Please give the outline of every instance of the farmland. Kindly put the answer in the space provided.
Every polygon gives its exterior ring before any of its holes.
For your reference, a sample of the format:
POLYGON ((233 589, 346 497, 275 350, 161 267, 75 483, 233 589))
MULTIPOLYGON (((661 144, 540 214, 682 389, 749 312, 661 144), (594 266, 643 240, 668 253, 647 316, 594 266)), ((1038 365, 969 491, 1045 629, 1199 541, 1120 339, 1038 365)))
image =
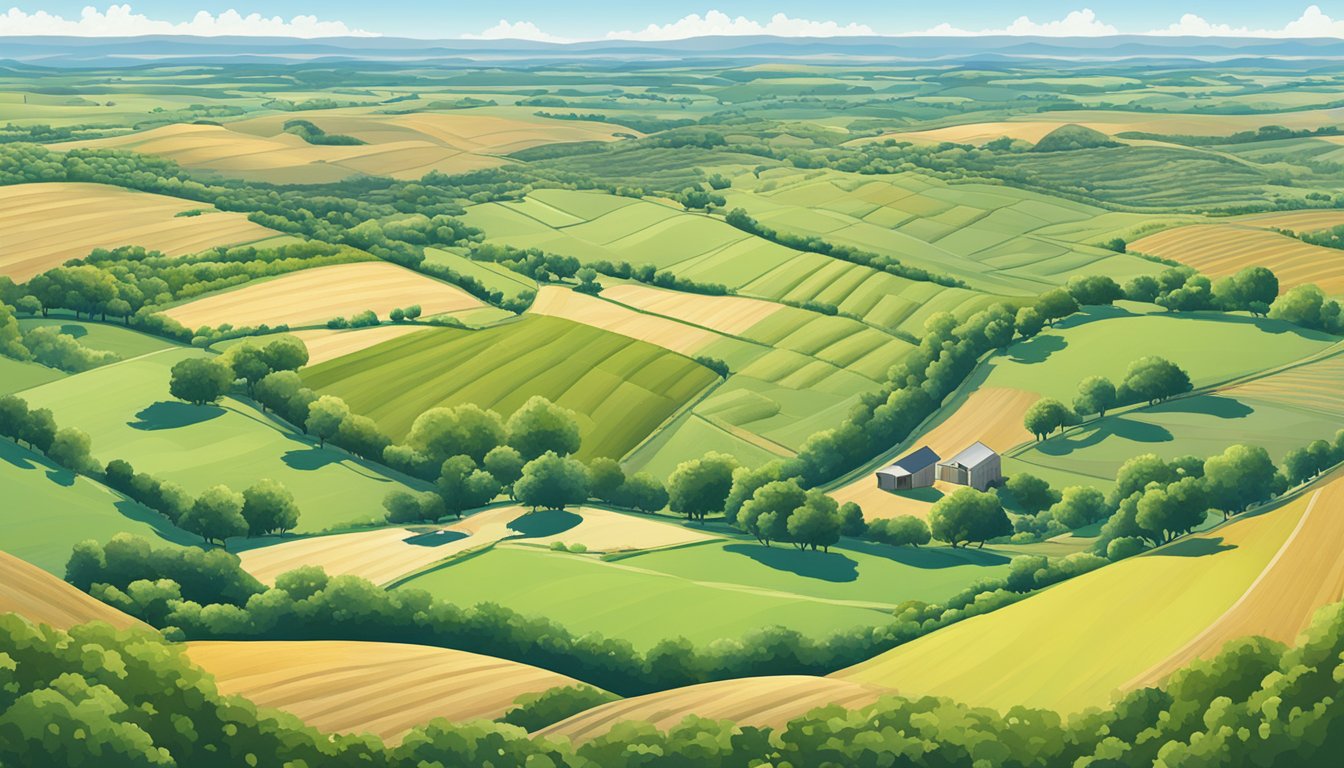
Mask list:
POLYGON ((1330 295, 1344 294, 1344 252, 1310 244, 1275 232, 1241 225, 1211 224, 1180 227, 1144 237, 1132 243, 1132 250, 1174 260, 1193 267, 1213 278, 1224 277, 1250 266, 1263 266, 1272 269, 1279 278, 1283 289, 1312 282, 1330 295))
POLYGON ((22 184, 0 187, 0 224, 7 234, 0 246, 0 274, 21 281, 73 258, 83 258, 96 248, 111 248, 127 245, 139 245, 171 255, 187 255, 215 246, 249 243, 265 239, 277 234, 236 213, 220 212, 191 201, 97 184, 22 184), (200 211, 196 216, 178 216, 186 211, 200 211))
POLYGON ((0 614, 15 613, 36 624, 43 624, 62 629, 93 621, 103 622, 119 628, 144 626, 142 623, 89 596, 54 576, 7 552, 0 552, 0 614))
POLYGON ((713 381, 715 374, 686 358, 622 336, 554 318, 538 317, 479 331, 436 329, 395 339, 307 370, 304 378, 313 388, 341 396, 356 411, 376 420, 393 435, 404 435, 419 414, 433 407, 469 402, 509 415, 534 395, 544 396, 579 415, 584 456, 622 456, 713 381), (400 397, 390 401, 381 394, 388 375, 404 381, 400 397), (484 374, 464 379, 456 373, 463 365, 484 374))

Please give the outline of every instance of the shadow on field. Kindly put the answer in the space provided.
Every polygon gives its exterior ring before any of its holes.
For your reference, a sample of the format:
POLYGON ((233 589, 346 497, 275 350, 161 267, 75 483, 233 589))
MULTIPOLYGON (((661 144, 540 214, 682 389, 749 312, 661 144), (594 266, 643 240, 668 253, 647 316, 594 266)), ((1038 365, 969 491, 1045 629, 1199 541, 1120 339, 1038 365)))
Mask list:
POLYGON ((0 440, 0 459, 22 470, 27 470, 36 469, 38 465, 33 462, 29 453, 17 445, 6 440, 0 440))
POLYGON ((59 327, 59 333, 78 339, 87 335, 87 328, 81 325, 71 324, 64 324, 59 327))
POLYGON ((63 487, 72 487, 75 483, 77 475, 68 469, 60 468, 47 469, 46 475, 48 479, 54 483, 63 487))
POLYGON ((930 570, 966 566, 990 566, 1003 565, 1009 563, 1009 558, 999 553, 975 548, 925 547, 896 547, 879 543, 846 539, 845 547, 867 555, 884 558, 910 567, 930 570))
POLYGON ((127 423, 132 428, 147 431, 174 429, 190 426, 214 419, 224 414, 225 410, 215 405, 197 406, 186 403, 171 401, 159 401, 143 409, 135 415, 136 420, 127 423))
POLYGON ((894 491, 888 491, 892 496, 930 503, 936 502, 945 496, 944 492, 934 487, 928 487, 908 490, 894 491))
POLYGON ((342 458, 333 452, 314 446, 308 448, 291 450, 282 455, 282 461, 291 468, 303 471, 311 471, 320 469, 330 464, 340 463, 342 458))
POLYGON ((1203 414, 1225 419, 1245 418, 1255 412, 1253 408, 1240 401, 1226 397, 1214 395, 1208 395, 1165 402, 1149 408, 1147 412, 1158 413, 1186 413, 1203 414))
POLYGON ((1177 542, 1163 549, 1154 552, 1149 556, 1196 557, 1202 557, 1236 549, 1236 545, 1225 544, 1222 537, 1211 538, 1189 539, 1177 542))
POLYGON ((1043 362, 1056 352, 1063 351, 1068 345, 1067 340, 1057 335, 1039 335, 1012 348, 1011 359, 1015 363, 1031 364, 1043 362))
POLYGON ((724 551, 747 556, 761 564, 774 569, 793 573, 800 576, 832 582, 851 582, 858 579, 857 562, 842 554, 835 552, 816 552, 799 550, 787 544, 776 547, 748 544, 732 544, 724 547, 724 551))
POLYGON ((469 534, 459 531, 438 530, 418 534, 402 540, 404 543, 416 546, 436 547, 466 538, 469 534))
POLYGON ((535 538, 555 535, 571 529, 579 525, 583 519, 580 515, 569 511, 553 510, 545 510, 525 514, 515 519, 508 524, 508 528, 516 532, 522 538, 535 538))
POLYGON ((1172 433, 1162 426, 1120 417, 1113 417, 1100 422, 1094 429, 1080 436, 1067 436, 1051 438, 1035 446, 1035 450, 1045 455, 1056 456, 1068 455, 1074 451, 1094 446, 1112 437, 1139 443, 1150 443, 1169 442, 1174 440, 1172 433))
POLYGON ((202 541, 198 536, 191 534, 169 523, 164 516, 138 503, 128 500, 118 500, 114 505, 118 512, 128 519, 145 524, 152 528, 161 539, 178 544, 198 544, 202 541))

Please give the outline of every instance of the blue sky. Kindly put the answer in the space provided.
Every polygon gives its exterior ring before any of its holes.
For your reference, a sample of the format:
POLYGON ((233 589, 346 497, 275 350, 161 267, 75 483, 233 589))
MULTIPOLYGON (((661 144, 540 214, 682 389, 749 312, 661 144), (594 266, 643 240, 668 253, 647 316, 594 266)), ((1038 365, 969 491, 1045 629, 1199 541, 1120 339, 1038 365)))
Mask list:
POLYGON ((681 37, 704 32, 850 33, 907 34, 939 29, 954 32, 1007 31, 1021 33, 1142 33, 1177 25, 1180 31, 1210 34, 1234 34, 1244 30, 1294 35, 1344 36, 1344 0, 1254 2, 1202 0, 1076 0, 1067 3, 1050 0, 953 0, 941 3, 900 0, 661 0, 655 3, 632 0, 494 0, 490 2, 461 2, 457 0, 329 0, 319 3, 290 0, 132 0, 130 9, 94 0, 3 0, 9 12, 0 11, 0 34, 66 33, 99 34, 165 31, 164 24, 187 25, 177 31, 218 34, 238 31, 313 36, 356 30, 377 34, 449 38, 478 35, 568 39, 597 39, 628 31, 635 37, 681 37), (84 7, 95 4, 96 14, 79 23, 84 7), (278 15, 284 24, 269 21, 278 15), (223 15, 232 8, 238 15, 223 15))

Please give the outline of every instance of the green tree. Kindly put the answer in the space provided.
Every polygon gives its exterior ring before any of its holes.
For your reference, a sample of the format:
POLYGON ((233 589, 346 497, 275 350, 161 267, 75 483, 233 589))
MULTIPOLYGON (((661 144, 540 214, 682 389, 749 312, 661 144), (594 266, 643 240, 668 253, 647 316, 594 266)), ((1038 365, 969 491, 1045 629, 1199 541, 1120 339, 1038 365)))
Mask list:
POLYGON ((1156 485, 1150 486, 1137 501, 1135 521, 1144 532, 1145 537, 1157 544, 1164 543, 1191 531, 1205 520, 1208 510, 1207 495, 1201 478, 1187 477, 1163 487, 1156 485))
POLYGON ((917 547, 928 544, 932 537, 928 524, 923 520, 911 515, 901 515, 892 518, 876 520, 869 524, 867 536, 870 540, 893 546, 910 546, 917 547))
POLYGON ((995 492, 981 492, 971 488, 961 488, 935 502, 929 513, 928 522, 933 538, 946 542, 954 548, 978 542, 981 548, 987 540, 1012 534, 1012 525, 995 492))
POLYGON ((670 476, 667 483, 670 508, 674 512, 686 515, 688 519, 704 520, 706 515, 723 510, 733 482, 733 473, 738 467, 737 460, 726 454, 711 452, 700 458, 681 463, 670 476))
POLYGON ((1273 301, 1268 314, 1270 318, 1292 323, 1306 328, 1334 332, 1340 331, 1340 306, 1337 301, 1328 299, 1320 288, 1311 284, 1295 286, 1273 301))
POLYGON ((1119 399, 1126 402, 1145 401, 1151 405, 1179 394, 1190 391, 1192 387, 1189 375, 1177 365, 1163 358, 1155 356, 1147 356, 1133 362, 1129 367, 1118 392, 1119 399))
POLYGON ((334 438, 338 435, 341 425, 350 415, 349 408, 341 398, 329 395, 323 395, 309 405, 309 409, 305 423, 307 431, 318 438, 320 447, 324 447, 326 442, 334 438))
POLYGON ((1058 400, 1051 398, 1043 398, 1032 405, 1023 416, 1023 426, 1039 440, 1043 440, 1056 429, 1060 429, 1069 424, 1072 418, 1072 414, 1064 404, 1058 400))
POLYGON ((520 477, 525 463, 518 451, 510 446, 504 445, 498 445, 484 455, 483 466, 503 488, 511 488, 514 482, 520 477))
POLYGON ((463 511, 483 506, 491 501, 499 492, 500 486, 493 476, 479 469, 470 456, 463 455, 450 458, 443 463, 437 486, 439 494, 443 500, 445 509, 460 518, 463 511))
POLYGON ((1091 376, 1080 382, 1077 396, 1074 401, 1074 409, 1077 415, 1085 417, 1094 413, 1103 418, 1108 410, 1115 405, 1117 398, 1116 388, 1110 380, 1101 376, 1091 376))
POLYGON ((1228 447, 1222 454, 1210 457, 1204 463, 1204 480, 1209 506, 1223 511, 1225 519, 1253 505, 1270 499, 1275 491, 1275 477, 1277 470, 1267 451, 1263 447, 1240 444, 1228 447))
POLYGON ((493 411, 483 409, 474 404, 462 404, 449 408, 434 408, 426 411, 416 418, 405 443, 428 457, 438 463, 454 455, 467 455, 478 463, 493 449, 504 442, 505 430, 501 418, 493 411))
POLYGON ((855 538, 862 537, 866 534, 868 527, 861 508, 856 502, 846 502, 839 507, 841 522, 841 535, 855 538))
POLYGON ((271 371, 296 371, 308 363, 309 359, 309 352, 304 342, 299 338, 288 335, 283 335, 266 344, 262 349, 262 355, 271 371))
POLYGON ((1015 319, 1015 326, 1018 333, 1025 339, 1034 337, 1044 328, 1045 319, 1036 307, 1022 307, 1017 311, 1015 319))
POLYGON ((438 494, 430 492, 421 492, 415 493, 400 489, 389 492, 382 503, 387 511, 387 522, 395 524, 401 524, 436 520, 444 516, 446 512, 442 499, 438 494))
POLYGON ((249 397, 254 393, 256 385, 267 375, 271 372, 271 368, 260 348, 250 343, 244 343, 229 348, 222 359, 229 365, 235 378, 241 379, 245 382, 249 397))
POLYGON ((283 485, 273 480, 264 479, 244 490, 243 495, 244 502, 240 512, 247 525, 247 534, 252 537, 292 530, 297 526, 300 515, 299 509, 291 492, 283 485))
POLYGON ((577 452, 580 446, 580 430, 573 411, 558 406, 540 396, 533 396, 509 418, 506 427, 508 444, 517 449, 524 458, 530 460, 550 451, 563 457, 577 452))
POLYGON ((582 504, 588 497, 588 477, 586 468, 580 461, 548 451, 525 465, 521 477, 514 484, 514 495, 518 502, 535 510, 539 508, 562 510, 568 505, 582 504))
POLYGON ((235 378, 232 370, 226 362, 217 358, 185 358, 171 368, 169 390, 171 395, 179 399, 198 406, 214 403, 228 392, 235 378))
POLYGON ((1279 290, 1279 281, 1272 271, 1262 266, 1246 267, 1234 275, 1222 279, 1213 285, 1212 292, 1217 305, 1226 310, 1249 310, 1257 306, 1267 306, 1273 303, 1278 296, 1279 290))
POLYGON ((769 482, 757 489, 739 511, 736 523, 738 528, 752 535, 768 547, 773 540, 787 540, 788 530, 789 517, 807 501, 807 492, 803 490, 796 479, 769 482))
POLYGON ((17 437, 20 441, 27 443, 29 447, 46 454, 53 445, 58 431, 52 411, 46 408, 37 408, 27 412, 19 429, 17 437))
POLYGON ((1098 489, 1087 486, 1072 486, 1064 489, 1059 500, 1049 508, 1050 517, 1069 529, 1081 528, 1096 522, 1104 518, 1109 510, 1104 494, 1098 489))
POLYGON ((1066 288, 1056 288, 1041 294, 1034 305, 1042 318, 1052 325, 1058 320, 1073 314, 1079 311, 1078 303, 1066 288))
POLYGON ((591 461, 588 467, 590 482, 589 492, 593 498, 609 503, 616 503, 626 479, 624 472, 617 461, 606 457, 600 457, 591 461))
POLYGON ((830 546, 839 542, 842 523, 837 502, 822 491, 814 489, 806 492, 805 502, 788 516, 786 527, 790 540, 800 549, 810 548, 814 551, 819 547, 828 552, 830 546))
POLYGON ((637 473, 628 477, 621 489, 620 495, 622 505, 643 512, 655 512, 667 506, 669 500, 669 496, 662 482, 652 475, 647 473, 637 473))
POLYGON ((98 475, 101 468, 99 464, 92 456, 92 441, 88 434, 74 427, 65 427, 56 431, 46 453, 56 463, 80 474, 91 475, 98 475))
POLYGON ((1036 515, 1061 499, 1060 494, 1052 489, 1048 482, 1036 476, 1026 473, 1015 473, 1009 477, 1006 483, 1006 489, 1019 509, 1028 514, 1036 515))
POLYGON ((208 489, 200 495, 192 506, 182 517, 178 523, 183 529, 201 536, 207 544, 217 542, 223 545, 228 538, 248 534, 248 524, 242 514, 245 500, 243 495, 235 492, 223 485, 218 485, 208 489))

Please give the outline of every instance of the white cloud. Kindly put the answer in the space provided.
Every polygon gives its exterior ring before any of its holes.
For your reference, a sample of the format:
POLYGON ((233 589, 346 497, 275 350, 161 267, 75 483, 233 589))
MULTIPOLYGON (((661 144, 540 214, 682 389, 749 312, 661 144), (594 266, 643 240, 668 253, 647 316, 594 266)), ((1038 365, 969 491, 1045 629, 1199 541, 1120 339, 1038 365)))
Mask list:
POLYGON ((568 42, 564 39, 541 30, 535 23, 528 21, 511 22, 507 20, 500 20, 496 25, 485 30, 478 34, 465 34, 461 36, 465 39, 492 40, 522 40, 559 43, 568 42))
POLYGON ((651 24, 641 30, 612 31, 605 36, 609 39, 651 41, 674 40, 705 36, 768 35, 786 37, 822 37, 868 35, 875 34, 870 26, 855 23, 843 24, 833 21, 820 21, 792 18, 782 13, 775 14, 769 21, 764 23, 741 16, 735 18, 716 10, 710 10, 704 16, 692 14, 665 25, 651 24))
POLYGON ((943 23, 924 31, 910 34, 933 36, 976 36, 999 35, 1026 36, 1102 36, 1120 34, 1113 25, 1103 23, 1091 9, 1085 8, 1068 13, 1063 19, 1038 23, 1023 15, 1004 28, 974 31, 962 29, 947 23, 943 23))
POLYGON ((198 11, 190 21, 177 23, 136 13, 129 4, 109 5, 105 12, 89 5, 83 8, 78 19, 67 19, 41 10, 29 13, 15 7, 0 15, 0 36, 55 35, 106 37, 149 35, 184 35, 207 36, 237 35, 250 36, 280 36, 305 38, 343 36, 373 36, 369 32, 351 28, 339 21, 325 21, 311 15, 296 16, 287 21, 281 17, 264 17, 256 13, 243 15, 231 9, 215 16, 204 10, 198 11))
POLYGON ((1255 29, 1213 23, 1193 13, 1184 14, 1179 21, 1163 29, 1153 30, 1147 34, 1160 35, 1230 36, 1289 38, 1326 37, 1344 37, 1344 20, 1336 20, 1327 15, 1315 4, 1305 9, 1299 18, 1289 22, 1281 29, 1255 29))

